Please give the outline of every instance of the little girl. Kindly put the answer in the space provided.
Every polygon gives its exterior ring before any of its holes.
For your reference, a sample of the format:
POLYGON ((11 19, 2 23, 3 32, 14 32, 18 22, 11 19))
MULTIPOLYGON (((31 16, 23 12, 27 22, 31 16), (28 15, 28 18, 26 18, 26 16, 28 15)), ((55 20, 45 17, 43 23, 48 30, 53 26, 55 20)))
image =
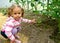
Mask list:
POLYGON ((7 12, 8 16, 8 20, 7 18, 5 25, 4 23, 3 27, 1 31, 1 35, 6 38, 10 40, 10 43, 16 43, 17 42, 18 43, 22 43, 20 41, 18 42, 18 40, 15 40, 18 38, 16 34, 20 31, 21 27, 21 22, 31 23, 35 23, 35 19, 30 20, 26 19, 23 18, 24 12, 23 8, 22 8, 18 5, 15 4, 13 5, 9 8, 8 9, 8 14, 7 12))

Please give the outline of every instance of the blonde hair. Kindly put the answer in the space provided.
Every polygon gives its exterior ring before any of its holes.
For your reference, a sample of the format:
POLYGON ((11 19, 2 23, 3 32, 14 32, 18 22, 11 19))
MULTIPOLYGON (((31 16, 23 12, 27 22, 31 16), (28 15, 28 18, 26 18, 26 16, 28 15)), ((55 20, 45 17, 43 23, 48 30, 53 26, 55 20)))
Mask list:
POLYGON ((15 7, 19 7, 20 8, 22 13, 22 18, 24 14, 24 9, 19 6, 20 5, 14 4, 12 6, 8 8, 7 13, 9 18, 12 14, 13 10, 15 7))

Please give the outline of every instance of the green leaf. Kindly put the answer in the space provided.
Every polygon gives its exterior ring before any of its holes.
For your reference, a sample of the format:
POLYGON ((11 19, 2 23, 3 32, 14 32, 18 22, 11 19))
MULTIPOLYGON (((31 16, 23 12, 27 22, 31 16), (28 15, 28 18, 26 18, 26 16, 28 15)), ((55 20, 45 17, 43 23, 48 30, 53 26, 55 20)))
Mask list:
POLYGON ((38 3, 39 4, 41 4, 40 0, 38 3))
POLYGON ((39 14, 39 11, 33 11, 33 13, 38 14, 39 14))
POLYGON ((12 0, 9 0, 9 2, 12 2, 12 0))
POLYGON ((33 0, 36 1, 40 1, 38 0, 33 0))
POLYGON ((19 1, 20 0, 16 1, 18 0, 15 0, 16 4, 19 4, 19 1))
POLYGON ((31 4, 32 8, 34 5, 32 2, 31 4))
POLYGON ((22 2, 24 1, 22 0, 21 0, 22 2))

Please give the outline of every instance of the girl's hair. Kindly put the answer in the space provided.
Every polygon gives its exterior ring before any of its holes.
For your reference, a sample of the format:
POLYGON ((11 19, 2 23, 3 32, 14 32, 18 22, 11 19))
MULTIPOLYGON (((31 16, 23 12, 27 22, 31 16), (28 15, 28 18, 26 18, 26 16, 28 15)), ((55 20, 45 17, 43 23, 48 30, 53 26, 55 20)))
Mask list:
POLYGON ((9 7, 7 11, 8 17, 10 17, 13 11, 13 10, 15 7, 19 7, 20 8, 22 13, 22 18, 24 14, 24 9, 19 6, 20 5, 14 4, 10 7, 9 7))

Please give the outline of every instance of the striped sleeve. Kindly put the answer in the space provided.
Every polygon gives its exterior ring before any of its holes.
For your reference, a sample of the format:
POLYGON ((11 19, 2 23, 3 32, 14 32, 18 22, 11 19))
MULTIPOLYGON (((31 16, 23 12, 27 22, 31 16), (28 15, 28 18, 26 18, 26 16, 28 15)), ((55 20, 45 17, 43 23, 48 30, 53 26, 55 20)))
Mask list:
POLYGON ((27 19, 21 18, 21 21, 27 23, 31 23, 31 20, 27 19))

